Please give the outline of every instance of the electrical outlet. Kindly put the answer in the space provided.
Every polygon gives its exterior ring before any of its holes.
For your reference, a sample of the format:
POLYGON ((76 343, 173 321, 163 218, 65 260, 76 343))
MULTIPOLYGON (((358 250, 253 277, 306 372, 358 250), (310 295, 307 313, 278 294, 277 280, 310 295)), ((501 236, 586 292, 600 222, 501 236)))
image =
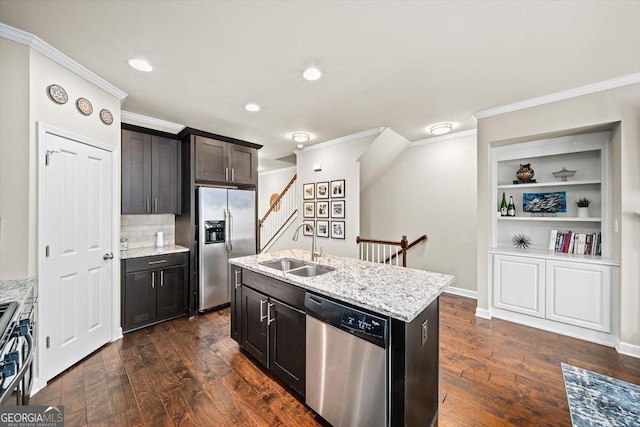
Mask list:
POLYGON ((426 320, 422 323, 421 328, 421 345, 423 345, 426 343, 428 336, 428 320, 426 320))

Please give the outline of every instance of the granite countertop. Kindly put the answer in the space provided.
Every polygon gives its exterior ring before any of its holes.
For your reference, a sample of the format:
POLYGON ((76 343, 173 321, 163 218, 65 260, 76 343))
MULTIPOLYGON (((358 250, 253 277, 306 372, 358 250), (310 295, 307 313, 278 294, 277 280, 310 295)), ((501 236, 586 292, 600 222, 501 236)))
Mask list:
POLYGON ((260 265, 261 262, 283 258, 301 259, 308 262, 311 258, 310 252, 298 249, 288 250, 230 259, 229 263, 288 283, 327 296, 409 323, 440 295, 446 287, 454 283, 455 277, 451 275, 358 260, 359 259, 325 255, 321 256, 315 264, 324 265, 335 268, 335 270, 315 277, 302 277, 260 265))
POLYGON ((35 285, 36 281, 34 277, 28 277, 30 278, 7 280, 0 280, 0 303, 5 303, 15 301, 22 307, 25 303, 28 297, 32 296, 32 291, 35 285))
POLYGON ((129 250, 120 251, 120 259, 138 258, 143 257, 161 255, 165 255, 174 253, 187 252, 190 250, 185 247, 177 245, 166 245, 162 247, 157 247, 153 246, 149 247, 133 248, 127 249, 129 250))

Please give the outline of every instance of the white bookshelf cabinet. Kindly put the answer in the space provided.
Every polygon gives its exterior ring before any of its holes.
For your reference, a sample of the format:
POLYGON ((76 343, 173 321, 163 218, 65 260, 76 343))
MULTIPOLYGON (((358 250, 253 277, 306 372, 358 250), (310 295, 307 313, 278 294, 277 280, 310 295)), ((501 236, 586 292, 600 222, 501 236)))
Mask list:
POLYGON ((609 175, 609 150, 610 132, 598 132, 497 147, 492 150, 493 195, 494 217, 492 224, 492 283, 490 300, 492 316, 609 345, 614 344, 617 282, 617 261, 610 258, 611 250, 611 235, 609 175), (554 229, 560 232, 602 233, 601 256, 552 252, 548 251, 550 235, 554 229), (523 193, 566 192, 566 212, 531 214, 523 211, 523 193), (513 184, 519 165, 531 163, 536 182, 513 184), (500 217, 499 206, 504 191, 507 199, 513 195, 516 210, 516 217, 500 217), (575 201, 584 197, 591 199, 588 218, 579 218, 575 201), (516 249, 512 243, 512 237, 523 234, 531 240, 529 249, 516 249), (577 172, 566 181, 554 177, 553 173, 564 168, 577 172))

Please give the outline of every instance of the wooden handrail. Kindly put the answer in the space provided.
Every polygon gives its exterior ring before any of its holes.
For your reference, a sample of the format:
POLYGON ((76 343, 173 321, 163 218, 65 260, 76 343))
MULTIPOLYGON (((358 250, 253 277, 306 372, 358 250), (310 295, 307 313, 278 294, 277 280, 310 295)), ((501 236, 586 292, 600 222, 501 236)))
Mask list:
POLYGON ((411 243, 409 244, 406 236, 403 234, 401 241, 394 241, 371 239, 362 238, 359 236, 356 237, 356 243, 368 243, 385 245, 389 245, 400 246, 400 250, 395 254, 393 254, 387 258, 384 262, 385 264, 396 258, 398 255, 402 255, 402 261, 403 267, 406 267, 406 252, 411 248, 423 241, 427 240, 427 234, 421 236, 411 243))
POLYGON ((260 228, 268 216, 275 208, 279 203, 282 198, 288 190, 293 184, 296 180, 297 178, 297 174, 295 174, 288 183, 278 197, 271 205, 269 209, 265 214, 258 222, 258 225, 260 228))
MULTIPOLYGON (((400 241, 395 241, 379 240, 362 238, 358 235, 356 238, 356 243, 373 243, 380 244, 393 245, 402 246, 402 240, 400 241)), ((406 236, 403 236, 403 239, 406 240, 406 236)))
MULTIPOLYGON (((421 242, 427 240, 427 236, 426 234, 421 236, 417 239, 411 243, 406 246, 407 247, 403 249, 401 253, 403 253, 407 251, 421 242)), ((386 264, 395 258, 398 255, 394 254, 386 259, 385 262, 386 264)), ((403 263, 405 267, 406 267, 406 263, 404 261, 403 263)))

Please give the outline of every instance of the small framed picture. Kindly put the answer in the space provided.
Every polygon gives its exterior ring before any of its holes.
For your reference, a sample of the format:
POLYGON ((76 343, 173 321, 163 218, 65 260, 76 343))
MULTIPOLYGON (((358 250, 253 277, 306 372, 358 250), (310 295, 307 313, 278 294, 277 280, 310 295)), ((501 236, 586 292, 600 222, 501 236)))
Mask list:
POLYGON ((316 222, 316 235, 319 237, 329 237, 329 221, 323 220, 319 220, 317 221, 316 222))
POLYGON ((329 182, 318 182, 316 185, 316 198, 319 199, 329 199, 329 182))
POLYGON ((306 218, 314 218, 315 214, 315 202, 303 202, 303 217, 306 218))
POLYGON ((329 202, 327 201, 317 201, 316 204, 316 217, 319 218, 329 218, 329 202))
POLYGON ((345 200, 333 200, 329 203, 331 203, 331 218, 345 218, 345 200))
POLYGON ((345 239, 345 221, 331 221, 331 238, 338 239, 345 239))
POLYGON ((307 220, 303 221, 304 226, 303 229, 303 235, 308 236, 313 236, 313 232, 315 225, 315 221, 311 220, 307 220))
POLYGON ((345 180, 334 180, 336 181, 331 181, 331 198, 344 198, 345 196, 345 180))
POLYGON ((308 184, 303 184, 303 199, 306 200, 311 200, 315 199, 315 184, 313 183, 306 183, 308 184))

